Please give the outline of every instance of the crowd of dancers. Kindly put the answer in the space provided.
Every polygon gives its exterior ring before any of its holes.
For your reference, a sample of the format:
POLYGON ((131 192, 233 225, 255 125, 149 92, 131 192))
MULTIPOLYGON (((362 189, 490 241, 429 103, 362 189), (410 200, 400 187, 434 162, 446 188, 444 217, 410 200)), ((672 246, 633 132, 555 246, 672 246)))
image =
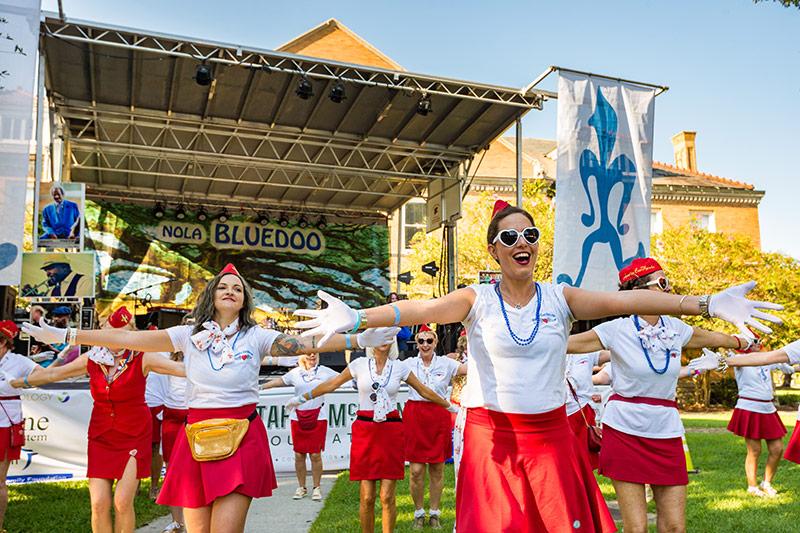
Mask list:
MULTIPOLYGON (((687 477, 676 391, 678 379, 717 369, 721 360, 711 351, 681 367, 683 349, 720 347, 742 353, 724 361, 736 369, 739 398, 729 429, 747 440, 746 476, 750 494, 770 497, 785 431, 774 409, 769 369, 800 363, 800 341, 766 353, 748 327, 769 333, 766 322, 780 321, 762 310, 780 310, 780 305, 746 299, 751 283, 700 296, 672 294, 666 271, 653 259, 637 259, 619 273, 619 292, 595 292, 533 279, 539 248, 539 232, 530 213, 498 201, 487 231, 487 250, 503 274, 501 283, 472 285, 437 299, 399 301, 375 308, 355 309, 321 291, 324 309, 300 310, 302 335, 290 335, 256 326, 251 288, 231 264, 209 281, 191 314, 194 322, 162 330, 135 331, 128 310, 116 310, 97 331, 58 328, 42 322, 22 327, 39 341, 93 347, 71 363, 44 369, 9 350, 17 327, 0 321, 0 392, 6 425, 1 428, 0 517, 8 500, 4 481, 10 460, 20 457, 14 430, 21 416, 18 389, 88 374, 94 406, 89 427, 88 474, 94 532, 134 530, 133 500, 140 480, 151 476, 153 452, 161 449, 168 469, 156 501, 171 508, 175 532, 242 532, 252 498, 269 497, 277 486, 265 426, 256 412, 261 364, 299 365, 263 387, 294 386, 295 395, 288 403, 298 485, 294 498, 307 496, 307 459, 311 465, 311 499, 322 499, 320 483, 327 424, 323 396, 352 381, 358 391, 358 411, 351 430, 350 479, 360 483, 359 513, 362 532, 374 530, 376 499, 381 498, 383 531, 394 531, 396 482, 405 477, 405 462, 410 463, 410 491, 415 507, 414 528, 440 527, 443 466, 452 449, 456 465, 456 530, 478 532, 613 531, 617 529, 593 475, 594 468, 613 481, 626 532, 647 531, 646 485, 653 489, 659 531, 684 531, 687 477), (416 334, 417 356, 400 362, 395 338, 401 326, 463 322, 465 334, 452 358, 435 354, 436 334, 425 326, 416 334), (734 336, 692 327, 676 317, 698 314, 727 320, 743 332, 734 336), (368 356, 352 360, 340 374, 319 364, 319 352, 365 348, 368 356), (599 432, 592 407, 593 379, 612 383, 599 432), (764 479, 759 485, 755 473, 762 439, 770 451, 764 479), (570 335, 574 322, 621 316, 580 334, 570 335), (401 418, 397 395, 402 382, 411 389, 401 418), (426 474, 429 480, 429 510, 423 508, 426 474), (602 372, 593 376, 592 369, 610 361, 602 372)), ((800 438, 796 430, 785 457, 800 462, 800 438)))

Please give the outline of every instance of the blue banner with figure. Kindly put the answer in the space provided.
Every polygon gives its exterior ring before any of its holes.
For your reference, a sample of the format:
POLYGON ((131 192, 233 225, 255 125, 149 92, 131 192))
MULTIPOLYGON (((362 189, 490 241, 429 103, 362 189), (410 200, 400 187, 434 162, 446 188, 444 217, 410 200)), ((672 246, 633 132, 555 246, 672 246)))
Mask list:
POLYGON ((556 200, 553 272, 554 281, 592 290, 617 290, 617 272, 635 258, 649 255, 650 227, 650 204, 652 181, 652 149, 655 89, 562 71, 559 76, 556 200))

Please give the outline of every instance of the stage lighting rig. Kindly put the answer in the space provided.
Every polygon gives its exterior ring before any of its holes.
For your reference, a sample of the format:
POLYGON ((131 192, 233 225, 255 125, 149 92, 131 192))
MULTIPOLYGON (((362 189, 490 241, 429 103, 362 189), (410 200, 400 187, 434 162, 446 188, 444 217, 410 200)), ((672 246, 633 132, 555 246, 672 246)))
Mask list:
POLYGON ((426 116, 433 111, 430 96, 424 93, 417 104, 416 113, 422 116, 426 116))
POLYGON ((269 224, 269 218, 267 214, 265 213, 260 213, 258 216, 258 223, 263 226, 265 226, 269 224))
POLYGON ((313 86, 305 76, 303 76, 299 83, 297 88, 295 92, 297 96, 304 100, 307 100, 313 96, 313 86))
POLYGON ((227 208, 224 208, 218 213, 217 218, 218 221, 223 223, 227 222, 230 216, 228 211, 227 208))
POLYGON ((325 216, 320 216, 318 220, 316 225, 317 229, 322 230, 327 226, 327 221, 325 216))
POLYGON ((278 220, 278 222, 279 226, 285 228, 289 225, 289 221, 285 214, 281 214, 278 220))
POLYGON ((208 214, 206 209, 203 205, 197 210, 196 217, 198 221, 206 221, 208 217, 208 214))
POLYGON ((165 214, 165 210, 164 205, 162 202, 157 202, 154 208, 152 213, 155 218, 157 219, 161 219, 163 218, 165 214))
POLYGON ((309 224, 307 219, 305 215, 301 215, 298 220, 297 222, 298 228, 299 226, 302 230, 303 229, 307 228, 309 224))
POLYGON ((329 94, 330 100, 335 103, 340 103, 346 98, 345 89, 344 85, 341 80, 337 80, 336 84, 332 88, 329 94))
POLYGON ((175 217, 179 220, 184 220, 186 217, 186 209, 184 205, 183 204, 179 204, 175 211, 175 217))
POLYGON ((193 78, 198 85, 203 86, 209 86, 213 81, 213 76, 212 71, 210 66, 204 63, 200 63, 202 64, 197 65, 195 75, 193 78))

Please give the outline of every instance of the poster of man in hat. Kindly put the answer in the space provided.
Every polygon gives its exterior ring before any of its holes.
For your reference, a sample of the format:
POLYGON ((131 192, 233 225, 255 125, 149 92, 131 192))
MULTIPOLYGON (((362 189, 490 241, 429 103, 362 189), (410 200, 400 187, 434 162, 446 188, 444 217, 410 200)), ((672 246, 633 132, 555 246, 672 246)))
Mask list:
POLYGON ((83 253, 24 253, 20 296, 31 298, 90 298, 94 297, 95 264, 93 251, 83 253))
POLYGON ((81 247, 84 204, 84 184, 54 182, 52 183, 42 183, 40 188, 38 226, 38 246, 48 249, 81 247))

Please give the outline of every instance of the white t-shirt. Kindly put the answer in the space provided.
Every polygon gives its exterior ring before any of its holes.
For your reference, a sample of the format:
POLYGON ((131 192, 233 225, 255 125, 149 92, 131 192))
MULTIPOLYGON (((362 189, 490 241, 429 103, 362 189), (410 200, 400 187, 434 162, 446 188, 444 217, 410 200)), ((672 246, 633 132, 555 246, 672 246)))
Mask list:
POLYGON ((571 354, 567 354, 565 379, 571 384, 581 404, 578 404, 575 400, 569 386, 565 384, 566 392, 566 407, 568 416, 577 412, 583 407, 591 402, 591 397, 594 391, 592 382, 593 368, 598 365, 600 352, 594 352, 592 353, 575 355, 571 354))
MULTIPOLYGON (((311 370, 307 370, 301 367, 296 367, 290 371, 281 378, 286 385, 294 387, 294 391, 295 395, 302 395, 312 390, 320 384, 338 375, 338 373, 327 367, 318 365, 311 370)), ((319 408, 324 405, 324 395, 312 399, 302 404, 297 410, 311 410, 319 408)), ((320 420, 327 420, 327 409, 321 409, 318 418, 320 420)), ((298 420, 295 410, 294 409, 290 414, 290 420, 298 420)))
MULTIPOLYGON (((565 402, 564 385, 567 340, 574 319, 563 295, 563 286, 540 282, 541 302, 539 328, 535 339, 527 346, 520 346, 512 338, 503 316, 494 284, 477 284, 469 287, 476 293, 475 301, 464 322, 467 332, 469 351, 467 382, 462 392, 461 405, 468 408, 483 407, 491 410, 509 413, 534 414, 546 412, 563 406, 565 402)), ((517 336, 527 340, 536 325, 537 298, 536 294, 525 307, 519 310, 506 303, 505 308, 511 328, 517 336)))
POLYGON ((369 357, 362 357, 348 363, 348 367, 357 387, 359 398, 359 410, 374 410, 374 405, 370 398, 373 382, 377 382, 388 392, 390 404, 394 406, 397 402, 397 395, 401 382, 406 380, 410 372, 409 368, 400 360, 388 360, 380 375, 370 371, 369 357))
MULTIPOLYGON (((0 376, 7 378, 0 381, 0 396, 20 396, 20 390, 11 386, 9 382, 12 379, 20 379, 25 377, 34 369, 38 366, 34 361, 24 356, 11 352, 7 352, 0 360, 0 376)), ((0 400, 5 411, 0 408, 0 427, 9 427, 14 423, 19 423, 22 419, 22 407, 21 400, 0 400)))
MULTIPOLYGON (((447 391, 451 381, 456 374, 459 368, 461 363, 455 360, 445 356, 438 356, 434 354, 431 363, 426 367, 420 356, 409 358, 403 361, 410 371, 425 385, 431 389, 443 398, 447 398, 447 391)), ((410 387, 409 392, 408 400, 421 401, 430 401, 425 399, 414 389, 410 387)))
POLYGON ((192 325, 171 327, 167 329, 175 351, 183 351, 187 382, 186 392, 188 408, 208 408, 237 407, 249 404, 258 404, 259 390, 258 376, 262 358, 270 353, 273 342, 281 333, 255 326, 243 333, 239 332, 228 339, 235 355, 234 361, 220 366, 208 350, 199 351, 191 341, 192 325))
POLYGON ((165 378, 167 384, 165 393, 164 402, 165 407, 172 409, 188 409, 188 404, 186 392, 187 386, 187 378, 169 375, 165 378))
POLYGON ((782 364, 777 365, 767 365, 755 367, 734 367, 734 372, 737 385, 739 398, 735 406, 737 408, 757 413, 768 414, 778 411, 772 401, 774 396, 771 372, 774 369, 782 366, 782 364), (745 399, 743 397, 769 401, 763 402, 753 401, 745 399))
MULTIPOLYGON (((693 328, 675 317, 663 316, 654 328, 639 316, 639 328, 658 336, 648 338, 653 347, 647 351, 654 368, 662 370, 669 360, 667 371, 661 374, 654 372, 648 363, 633 317, 620 318, 597 326, 593 329, 606 349, 610 350, 613 367, 613 391, 626 398, 645 397, 675 400, 677 383, 680 374, 682 348, 688 343, 693 334, 693 328)), ((603 416, 603 424, 632 435, 648 438, 674 438, 684 434, 684 429, 677 409, 663 406, 616 401, 609 401, 603 416)))
MULTIPOLYGON (((165 405, 165 398, 168 388, 168 383, 167 376, 153 372, 149 372, 146 378, 145 401, 148 407, 156 407, 165 405)), ((153 352, 154 354, 168 358, 170 354, 167 352, 153 352)))

